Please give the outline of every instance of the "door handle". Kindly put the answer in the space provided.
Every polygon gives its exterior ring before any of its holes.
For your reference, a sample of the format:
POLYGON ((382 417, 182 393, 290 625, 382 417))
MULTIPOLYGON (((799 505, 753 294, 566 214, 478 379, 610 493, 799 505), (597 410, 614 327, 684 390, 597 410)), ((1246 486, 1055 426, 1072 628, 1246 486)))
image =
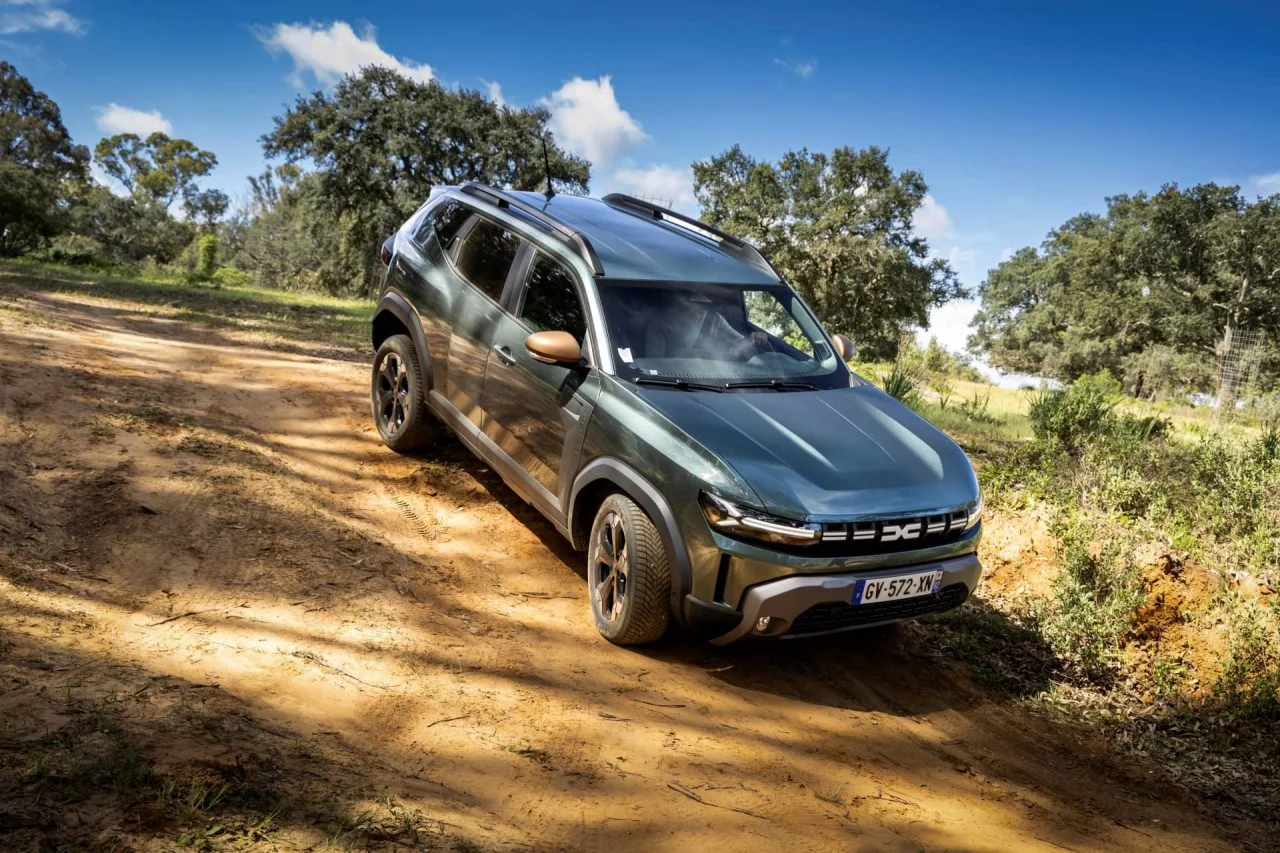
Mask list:
POLYGON ((499 360, 504 364, 510 366, 515 364, 516 360, 507 346, 503 345, 495 344, 492 348, 499 360))

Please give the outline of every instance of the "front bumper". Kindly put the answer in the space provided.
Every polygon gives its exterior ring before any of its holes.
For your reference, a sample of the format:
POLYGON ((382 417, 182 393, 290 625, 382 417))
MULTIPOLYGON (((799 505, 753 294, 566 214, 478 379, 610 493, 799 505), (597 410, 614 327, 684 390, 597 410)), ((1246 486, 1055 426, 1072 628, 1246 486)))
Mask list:
MULTIPOLYGON (((808 636, 890 623, 943 611, 959 605, 976 589, 982 571, 977 555, 970 553, 958 557, 868 572, 815 575, 793 575, 757 584, 747 589, 741 601, 740 617, 735 626, 711 639, 714 644, 724 645, 749 636, 808 636), (859 579, 888 577, 939 568, 944 572, 939 592, 934 595, 870 605, 851 605, 854 589, 859 579), (757 620, 770 616, 769 628, 764 632, 756 632, 757 620)), ((727 614, 721 609, 721 625, 727 614)))

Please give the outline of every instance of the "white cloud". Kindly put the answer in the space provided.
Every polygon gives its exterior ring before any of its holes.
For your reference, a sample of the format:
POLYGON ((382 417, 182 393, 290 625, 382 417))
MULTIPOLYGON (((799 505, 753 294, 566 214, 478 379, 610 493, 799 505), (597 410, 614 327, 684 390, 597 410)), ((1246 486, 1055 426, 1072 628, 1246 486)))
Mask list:
POLYGON ((621 151, 648 138, 638 123, 618 104, 609 75, 595 80, 587 80, 576 76, 540 102, 552 112, 549 124, 559 144, 570 152, 584 157, 597 168, 606 165, 621 151))
POLYGON ((82 21, 61 8, 58 0, 0 0, 0 35, 8 35, 29 32, 51 30, 80 35, 85 29, 82 21))
POLYGON ((258 32, 257 36, 264 46, 274 54, 283 51, 291 57, 295 67, 290 79, 296 85, 302 85, 303 72, 310 72, 321 84, 333 84, 345 75, 370 66, 386 68, 422 83, 430 82, 435 76, 430 65, 395 58, 378 45, 374 28, 369 25, 361 37, 345 21, 336 21, 327 26, 319 24, 291 24, 279 23, 267 31, 258 32))
POLYGON ((499 107, 503 107, 507 105, 503 95, 502 88, 499 83, 491 81, 483 81, 486 87, 487 93, 490 100, 499 107))
POLYGON ((967 339, 972 332, 971 325, 980 304, 975 298, 952 301, 931 310, 929 329, 917 331, 917 341, 922 345, 926 345, 929 339, 936 337, 940 345, 955 353, 964 353, 967 348, 967 339))
POLYGON ((999 261, 1002 263, 1011 259, 1015 255, 1015 250, 1011 247, 1005 247, 1000 251, 999 261))
POLYGON ((925 239, 935 243, 949 240, 954 238, 954 228, 947 210, 930 194, 926 194, 921 205, 916 212, 914 222, 916 232, 925 239))
POLYGON ((620 168, 615 171, 612 182, 622 191, 635 196, 662 203, 671 207, 689 209, 695 202, 692 171, 687 167, 677 167, 666 165, 653 165, 643 168, 620 168))
POLYGON ((173 125, 158 110, 148 111, 139 110, 113 103, 97 109, 97 127, 103 132, 111 135, 123 133, 132 133, 144 137, 157 131, 168 135, 173 135, 173 125))
POLYGON ((1249 179, 1249 184, 1262 194, 1271 194, 1280 192, 1280 171, 1254 176, 1249 179))
POLYGON ((795 75, 803 79, 807 79, 815 73, 818 64, 816 59, 798 60, 787 60, 775 58, 774 63, 795 75))

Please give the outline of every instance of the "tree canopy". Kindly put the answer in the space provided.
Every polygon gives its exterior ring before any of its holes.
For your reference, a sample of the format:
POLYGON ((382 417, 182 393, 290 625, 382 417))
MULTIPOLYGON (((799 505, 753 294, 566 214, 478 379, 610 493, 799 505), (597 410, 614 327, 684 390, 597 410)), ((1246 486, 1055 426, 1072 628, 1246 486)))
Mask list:
MULTIPOLYGON (((100 140, 95 148, 95 160, 105 173, 118 181, 139 200, 169 209, 179 198, 189 203, 192 210, 198 209, 202 195, 196 183, 197 178, 207 175, 217 164, 216 156, 185 139, 175 139, 156 131, 144 139, 133 133, 119 134, 100 140)), ((225 200, 225 195, 217 191, 209 191, 217 193, 225 200)))
POLYGON ((68 199, 87 181, 89 156, 86 148, 74 144, 62 121, 58 105, 44 93, 39 91, 8 62, 0 61, 0 256, 16 255, 35 248, 63 227, 68 199))
POLYGON ((1205 367, 1231 347, 1236 331, 1264 330, 1274 343, 1280 330, 1280 195, 1248 202, 1236 187, 1208 183, 1185 189, 1170 184, 1154 194, 1119 195, 1108 199, 1106 214, 1080 214, 1049 233, 1039 250, 1025 247, 990 272, 980 289, 981 304, 970 345, 1001 369, 1034 373, 1066 380, 1103 369, 1130 377, 1134 386, 1149 370, 1163 376, 1183 376, 1190 387, 1205 386, 1213 372, 1205 367))
POLYGON ((587 191, 590 164, 558 147, 547 127, 549 113, 543 108, 516 109, 497 105, 476 91, 447 89, 437 82, 419 83, 388 69, 370 67, 340 80, 331 93, 318 91, 301 98, 275 121, 275 129, 262 138, 265 154, 292 162, 310 160, 317 174, 316 191, 329 208, 328 219, 343 231, 344 258, 338 259, 325 283, 331 289, 344 288, 351 279, 370 289, 376 286, 375 247, 428 197, 432 185, 477 181, 517 189, 535 189, 545 185, 543 146, 545 140, 553 185, 562 190, 587 191))
POLYGON ((929 309, 967 295, 946 261, 930 257, 929 245, 914 229, 914 219, 928 189, 920 173, 911 170, 895 173, 888 163, 888 151, 875 147, 859 150, 841 147, 830 154, 788 151, 776 164, 755 160, 736 146, 716 157, 693 164, 695 191, 705 222, 751 240, 768 255, 832 331, 850 335, 867 354, 893 355, 902 332, 913 326, 927 327, 929 309))

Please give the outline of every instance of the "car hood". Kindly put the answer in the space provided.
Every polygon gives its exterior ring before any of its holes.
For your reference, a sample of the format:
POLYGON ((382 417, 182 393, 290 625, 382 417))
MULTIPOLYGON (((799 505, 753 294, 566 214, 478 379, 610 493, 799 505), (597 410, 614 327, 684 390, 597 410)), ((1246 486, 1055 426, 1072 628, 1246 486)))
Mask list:
POLYGON ((686 433, 731 466, 751 486, 767 511, 792 518, 825 521, 913 514, 959 506, 978 498, 976 475, 963 451, 944 433, 880 390, 864 384, 856 387, 817 391, 695 392, 654 388, 636 389, 652 405, 686 433))

